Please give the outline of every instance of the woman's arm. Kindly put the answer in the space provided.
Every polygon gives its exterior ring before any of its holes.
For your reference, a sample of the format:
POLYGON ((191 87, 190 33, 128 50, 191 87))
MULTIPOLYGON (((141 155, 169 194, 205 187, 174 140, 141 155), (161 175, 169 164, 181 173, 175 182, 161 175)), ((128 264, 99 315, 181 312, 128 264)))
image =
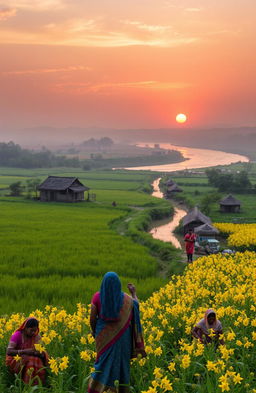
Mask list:
POLYGON ((136 293, 136 289, 134 285, 132 283, 128 283, 127 287, 129 290, 131 294, 132 298, 138 302, 139 302, 139 300, 136 293))
POLYGON ((200 340, 201 343, 203 343, 202 336, 200 333, 201 333, 201 329, 197 326, 195 326, 192 330, 192 334, 194 338, 195 336, 195 338, 200 340))
POLYGON ((18 355, 20 356, 24 355, 35 356, 40 353, 36 351, 32 348, 26 349, 17 349, 17 343, 10 341, 7 348, 7 352, 6 352, 8 356, 14 356, 18 355))
POLYGON ((94 304, 91 304, 90 322, 91 332, 92 330, 92 335, 95 336, 95 332, 98 315, 97 308, 94 304))

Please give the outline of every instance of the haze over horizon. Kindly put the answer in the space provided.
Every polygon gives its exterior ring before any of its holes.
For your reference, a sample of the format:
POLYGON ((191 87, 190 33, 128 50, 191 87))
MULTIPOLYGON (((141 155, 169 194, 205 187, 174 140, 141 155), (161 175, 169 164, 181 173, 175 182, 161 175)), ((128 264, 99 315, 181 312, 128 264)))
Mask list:
MULTIPOLYGON (((1 88, 0 105, 0 126, 1 140, 16 134, 18 139, 39 137, 34 131, 43 125, 62 129, 70 127, 83 128, 129 129, 148 128, 201 128, 256 126, 256 80, 255 76, 256 62, 256 27, 255 23, 256 3, 252 0, 223 0, 217 3, 210 0, 158 0, 131 0, 127 2, 95 0, 91 2, 79 0, 0 0, 0 84, 1 88), (188 116, 187 124, 178 126, 175 120, 176 114, 181 112, 188 116)), ((67 134, 55 135, 66 139, 71 135, 67 134)), ((43 136, 53 137, 50 131, 43 136)))

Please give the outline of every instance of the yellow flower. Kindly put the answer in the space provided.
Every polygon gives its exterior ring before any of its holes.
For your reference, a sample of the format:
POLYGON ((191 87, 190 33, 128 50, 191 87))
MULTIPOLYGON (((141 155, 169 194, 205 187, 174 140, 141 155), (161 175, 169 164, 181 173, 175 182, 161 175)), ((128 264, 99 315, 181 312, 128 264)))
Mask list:
POLYGON ((161 387, 165 393, 166 392, 173 391, 172 383, 169 381, 167 377, 164 377, 161 381, 161 387))
POLYGON ((153 374, 155 377, 155 378, 160 379, 162 378, 163 374, 162 370, 160 369, 162 368, 155 367, 153 374))
POLYGON ((91 360, 91 356, 89 351, 85 350, 85 351, 80 352, 80 356, 82 360, 86 361, 90 361, 91 360))
POLYGON ((184 355, 182 358, 181 367, 185 369, 189 367, 191 362, 190 356, 188 355, 184 355))
POLYGON ((81 337, 80 341, 82 345, 83 343, 85 345, 87 342, 85 337, 81 337))
POLYGON ((170 362, 168 368, 170 371, 174 371, 175 369, 175 363, 174 362, 170 362))
POLYGON ((227 335, 226 340, 228 341, 232 341, 236 336, 234 332, 229 332, 227 335))
POLYGON ((45 349, 41 344, 36 344, 34 345, 36 350, 41 353, 42 353, 46 350, 45 349))
POLYGON ((211 361, 207 361, 207 365, 206 366, 208 371, 212 371, 216 372, 218 370, 217 368, 217 364, 211 361))
POLYGON ((44 335, 41 339, 44 344, 46 345, 50 344, 51 340, 48 336, 44 335))
POLYGON ((15 356, 14 357, 15 361, 17 362, 21 360, 23 358, 21 356, 17 355, 15 356))
POLYGON ((52 358, 50 358, 49 361, 50 368, 53 373, 57 375, 59 371, 58 367, 58 363, 56 359, 52 358))
POLYGON ((221 387, 222 392, 227 391, 229 391, 230 390, 228 382, 226 380, 220 383, 222 384, 219 384, 220 389, 221 387))
POLYGON ((163 348, 159 347, 155 349, 154 352, 154 353, 156 356, 160 356, 162 353, 162 349, 163 348))
POLYGON ((68 356, 65 356, 61 358, 61 361, 59 365, 59 369, 62 370, 66 369, 68 366, 69 360, 68 356))
POLYGON ((233 375, 233 380, 235 384, 241 384, 241 382, 243 379, 238 372, 234 377, 233 375))

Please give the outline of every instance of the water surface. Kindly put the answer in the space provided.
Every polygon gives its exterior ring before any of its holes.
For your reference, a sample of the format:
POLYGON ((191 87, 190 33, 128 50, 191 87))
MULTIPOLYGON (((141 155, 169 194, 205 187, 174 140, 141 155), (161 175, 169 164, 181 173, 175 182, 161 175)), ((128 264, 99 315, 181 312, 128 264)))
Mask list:
MULTIPOLYGON (((167 143, 160 143, 159 146, 164 149, 171 150, 178 150, 187 160, 178 163, 158 165, 134 167, 124 168, 131 170, 148 170, 162 172, 168 172, 180 170, 202 168, 220 165, 229 165, 229 164, 241 161, 242 162, 247 162, 250 160, 246 157, 241 155, 214 150, 193 148, 172 145, 167 143)), ((138 146, 145 147, 146 145, 153 148, 154 147, 154 143, 151 144, 139 143, 138 146)))
MULTIPOLYGON (((180 242, 174 233, 175 228, 178 226, 180 221, 187 213, 185 210, 174 206, 174 214, 172 218, 167 218, 166 220, 162 220, 158 222, 156 220, 154 223, 154 228, 152 228, 150 232, 154 239, 158 239, 165 242, 170 242, 177 248, 182 248, 180 242)), ((162 178, 158 178, 152 183, 154 191, 151 195, 159 198, 163 198, 163 194, 159 188, 159 183, 162 178)))

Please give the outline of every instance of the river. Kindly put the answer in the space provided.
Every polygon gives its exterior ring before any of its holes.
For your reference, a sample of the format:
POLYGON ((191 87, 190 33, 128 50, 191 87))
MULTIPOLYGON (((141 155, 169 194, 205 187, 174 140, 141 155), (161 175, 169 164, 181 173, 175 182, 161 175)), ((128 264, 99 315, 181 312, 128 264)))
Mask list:
MULTIPOLYGON (((228 165, 232 163, 240 161, 243 162, 248 162, 249 160, 247 157, 235 154, 232 154, 219 151, 204 149, 199 149, 183 147, 180 147, 168 144, 160 144, 160 148, 179 150, 187 160, 183 162, 172 164, 153 166, 130 168, 126 169, 141 170, 149 170, 163 172, 168 172, 187 169, 202 168, 219 165, 228 165)), ((176 206, 174 208, 174 215, 170 220, 170 218, 163 220, 154 222, 154 226, 150 232, 154 238, 167 242, 171 242, 176 248, 182 248, 181 244, 178 238, 174 233, 175 228, 179 225, 179 221, 188 213, 184 210, 176 206)), ((159 188, 160 177, 153 182, 153 191, 152 195, 156 197, 163 198, 163 194, 159 188)), ((140 146, 145 146, 145 144, 140 144, 140 146)), ((155 146, 152 143, 150 147, 155 146)))
MULTIPOLYGON (((187 213, 186 211, 177 207, 174 207, 174 214, 172 218, 168 218, 164 220, 156 221, 154 223, 154 227, 150 230, 151 235, 155 238, 166 242, 170 242, 177 248, 182 248, 179 240, 174 233, 175 228, 178 226, 180 221, 187 213)), ((159 185, 161 178, 159 178, 154 181, 152 185, 153 187, 153 191, 152 195, 159 198, 163 198, 163 194, 160 190, 159 185)))
MULTIPOLYGON (((169 150, 179 150, 186 160, 178 163, 159 165, 147 166, 133 167, 125 168, 131 170, 148 170, 160 172, 169 172, 188 169, 194 169, 210 167, 220 165, 229 165, 229 164, 241 161, 242 162, 247 162, 250 160, 246 157, 241 155, 223 152, 221 151, 206 149, 201 149, 178 146, 173 145, 166 143, 160 143, 159 147, 169 150)), ((145 147, 146 145, 145 143, 139 143, 138 146, 145 147)), ((154 143, 150 144, 147 144, 148 147, 154 147, 154 143)))

